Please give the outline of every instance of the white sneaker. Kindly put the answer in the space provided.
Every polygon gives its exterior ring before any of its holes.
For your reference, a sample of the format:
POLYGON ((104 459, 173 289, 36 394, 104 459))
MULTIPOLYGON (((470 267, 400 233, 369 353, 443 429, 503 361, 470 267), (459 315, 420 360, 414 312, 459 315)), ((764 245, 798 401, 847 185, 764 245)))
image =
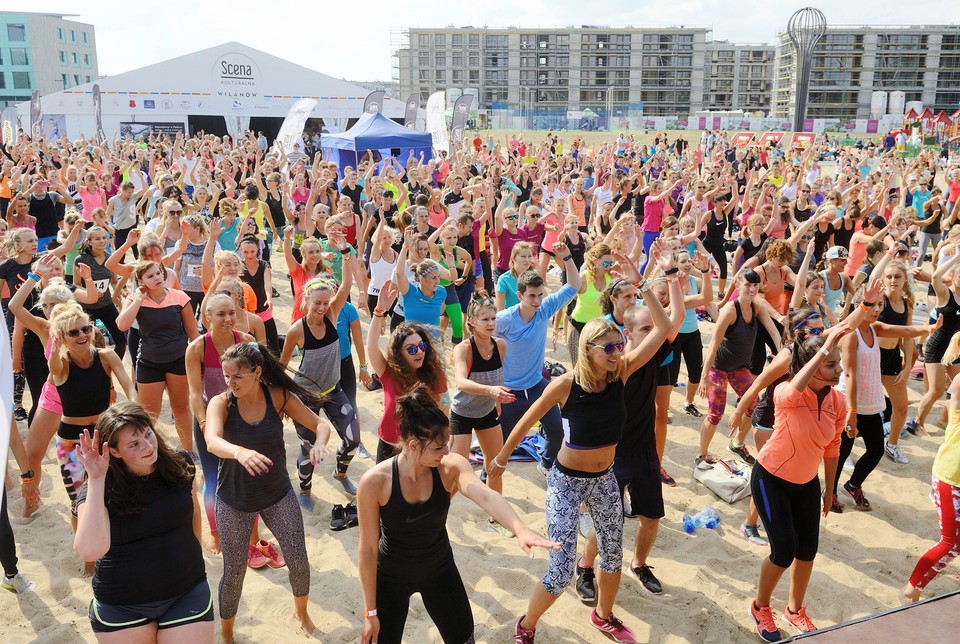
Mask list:
POLYGON ((15 593, 25 593, 30 591, 37 587, 35 583, 30 581, 21 573, 17 573, 14 577, 9 578, 4 575, 2 577, 2 581, 0 581, 0 587, 15 593))
POLYGON ((903 454, 898 444, 891 445, 890 443, 885 443, 884 450, 886 455, 891 459, 898 464, 908 464, 909 460, 903 454))

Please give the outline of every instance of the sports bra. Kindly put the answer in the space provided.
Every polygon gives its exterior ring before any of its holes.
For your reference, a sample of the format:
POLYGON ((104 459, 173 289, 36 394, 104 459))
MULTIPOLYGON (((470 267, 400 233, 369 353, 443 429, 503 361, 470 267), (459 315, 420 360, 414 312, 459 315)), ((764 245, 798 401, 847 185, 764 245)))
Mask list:
POLYGON ((63 411, 63 416, 70 417, 84 417, 93 416, 103 413, 110 405, 111 380, 103 366, 99 352, 95 350, 93 354, 93 362, 90 367, 83 368, 71 361, 67 378, 65 382, 56 386, 59 394, 63 411))
POLYGON ((884 295, 884 307, 878 317, 878 321, 887 324, 905 326, 908 324, 908 308, 905 300, 902 301, 904 309, 902 312, 897 312, 892 306, 890 299, 884 295))
POLYGON ((597 449, 616 445, 620 441, 627 416, 624 394, 624 382, 618 379, 608 384, 603 391, 594 393, 585 391, 574 378, 566 401, 561 408, 562 426, 564 437, 564 444, 569 448, 577 450, 597 449))

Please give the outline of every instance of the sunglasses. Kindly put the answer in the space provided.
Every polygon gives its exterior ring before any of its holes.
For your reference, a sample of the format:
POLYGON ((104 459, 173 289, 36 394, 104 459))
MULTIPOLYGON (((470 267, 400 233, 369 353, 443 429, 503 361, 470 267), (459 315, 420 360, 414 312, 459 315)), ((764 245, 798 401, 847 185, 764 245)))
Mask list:
POLYGON ((602 261, 601 264, 603 268, 610 268, 614 266, 616 262, 610 261, 602 261))
POLYGON ((622 352, 625 345, 623 341, 619 341, 615 342, 609 342, 602 345, 590 343, 592 344, 590 346, 602 348, 605 354, 610 355, 614 353, 614 351, 618 351, 622 352))
POLYGON ((508 220, 517 220, 519 219, 519 215, 510 215, 505 218, 508 220))
POLYGON ((76 338, 82 335, 86 335, 91 333, 93 329, 93 326, 88 324, 78 329, 71 329, 66 332, 68 336, 72 338, 76 338))
POLYGON ((816 336, 820 335, 826 330, 822 327, 816 327, 814 328, 806 329, 802 331, 805 335, 816 336))
POLYGON ((404 349, 410 356, 414 356, 421 351, 425 353, 430 345, 425 341, 421 341, 420 343, 416 344, 409 345, 404 347, 404 349))

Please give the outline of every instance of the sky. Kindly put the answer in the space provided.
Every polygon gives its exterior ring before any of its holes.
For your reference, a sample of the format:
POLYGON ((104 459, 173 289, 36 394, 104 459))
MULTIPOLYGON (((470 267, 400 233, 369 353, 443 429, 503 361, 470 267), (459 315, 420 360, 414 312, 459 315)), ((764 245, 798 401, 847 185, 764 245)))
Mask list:
MULTIPOLYGON (((773 43, 795 9, 815 5, 825 13, 829 25, 960 24, 960 2, 949 0, 910 0, 908 13, 902 0, 850 0, 840 3, 783 0, 779 2, 740 0, 671 0, 664 2, 614 0, 597 4, 574 0, 484 0, 477 2, 444 3, 433 0, 343 2, 327 0, 318 4, 291 0, 167 0, 158 3, 102 0, 80 3, 75 0, 32 0, 28 7, 33 12, 77 13, 75 20, 95 25, 100 74, 113 75, 234 40, 331 76, 356 81, 391 80, 392 30, 413 27, 480 26, 495 27, 554 27, 592 25, 639 27, 681 25, 713 28, 713 39, 745 43, 773 43), (445 8, 456 6, 453 14, 445 8)), ((0 11, 15 11, 27 8, 24 0, 0 0, 0 11)))

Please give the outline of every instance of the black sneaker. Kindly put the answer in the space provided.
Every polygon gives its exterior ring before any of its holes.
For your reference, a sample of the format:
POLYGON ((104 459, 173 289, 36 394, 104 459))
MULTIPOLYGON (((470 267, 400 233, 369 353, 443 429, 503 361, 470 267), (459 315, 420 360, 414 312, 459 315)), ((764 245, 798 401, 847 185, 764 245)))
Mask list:
POLYGON ((844 490, 855 502, 855 504, 858 509, 868 511, 872 508, 869 502, 866 498, 861 488, 855 488, 848 482, 843 485, 844 490))
POLYGON ((346 522, 347 527, 353 527, 358 525, 358 511, 356 506, 352 503, 348 503, 344 508, 344 511, 346 522))
POLYGON ((378 376, 374 372, 371 376, 371 385, 368 387, 366 387, 368 391, 372 392, 377 390, 382 389, 382 384, 378 376))
POLYGON ((344 506, 337 504, 333 506, 330 524, 330 528, 335 531, 342 530, 347 527, 347 521, 344 506))
POLYGON ((652 572, 652 567, 646 565, 631 568, 633 574, 640 582, 643 589, 651 594, 658 595, 662 594, 663 589, 661 583, 652 572))
POLYGON ((280 293, 274 288, 272 288, 272 297, 278 298, 280 297, 280 293))
POLYGON ((686 403, 683 407, 683 411, 692 416, 698 418, 702 417, 703 415, 697 408, 694 403, 690 402, 691 403, 686 403))
POLYGON ((577 574, 576 585, 576 592, 581 601, 587 605, 595 605, 597 600, 595 581, 595 572, 593 568, 585 568, 577 565, 576 570, 577 574))
POLYGON ((843 513, 843 507, 841 503, 837 494, 833 494, 831 504, 830 511, 834 513, 843 513))
POLYGON ((28 412, 22 407, 17 407, 14 411, 14 418, 18 421, 24 421, 28 419, 28 412))
POLYGON ((736 446, 732 441, 728 443, 727 450, 736 455, 743 461, 752 467, 756 462, 755 458, 750 454, 745 444, 744 445, 736 446))

